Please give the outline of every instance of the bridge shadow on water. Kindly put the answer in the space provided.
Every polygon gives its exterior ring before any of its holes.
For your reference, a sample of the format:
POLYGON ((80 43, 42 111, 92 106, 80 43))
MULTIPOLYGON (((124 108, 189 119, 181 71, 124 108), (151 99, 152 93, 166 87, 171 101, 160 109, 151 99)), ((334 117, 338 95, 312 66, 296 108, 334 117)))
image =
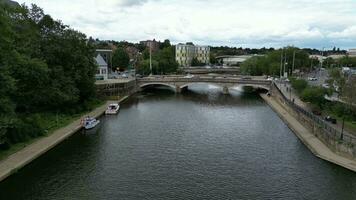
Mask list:
POLYGON ((196 103, 208 105, 235 106, 245 106, 249 104, 258 105, 265 105, 261 97, 260 99, 259 93, 264 91, 255 89, 238 87, 238 88, 229 88, 229 94, 223 94, 223 88, 207 84, 195 84, 190 86, 184 90, 180 93, 176 93, 172 88, 166 86, 162 86, 148 87, 141 92, 135 95, 130 101, 132 101, 127 105, 137 104, 141 101, 153 101, 175 99, 179 99, 183 101, 190 101, 196 103))

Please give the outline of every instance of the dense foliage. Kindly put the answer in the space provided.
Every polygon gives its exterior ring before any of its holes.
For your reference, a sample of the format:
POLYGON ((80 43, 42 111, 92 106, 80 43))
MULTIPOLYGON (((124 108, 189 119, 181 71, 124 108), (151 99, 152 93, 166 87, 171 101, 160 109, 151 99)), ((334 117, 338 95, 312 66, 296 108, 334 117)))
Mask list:
MULTIPOLYGON (((242 64, 241 69, 242 73, 246 74, 255 75, 279 75, 281 70, 281 62, 284 66, 282 70, 287 72, 290 76, 292 73, 292 71, 298 69, 304 71, 310 69, 311 62, 313 62, 309 59, 309 55, 306 51, 293 47, 288 47, 284 49, 274 50, 269 52, 263 56, 256 56, 249 59, 242 64), (293 58, 295 58, 294 61, 294 66, 293 63, 293 58)), ((318 61, 314 61, 315 65, 318 61)))
POLYGON ((87 44, 87 40, 85 35, 72 29, 58 21, 54 20, 48 15, 44 14, 43 10, 35 5, 30 7, 22 6, 8 6, 0 2, 0 108, 0 146, 5 149, 12 143, 17 143, 44 133, 46 128, 43 124, 42 113, 61 113, 66 112, 75 113, 85 109, 95 95, 94 76, 97 67, 94 60, 94 49, 87 44))
MULTIPOLYGON (((175 47, 170 44, 169 40, 165 40, 160 46, 160 48, 157 52, 153 53, 152 54, 152 74, 169 74, 176 73, 178 68, 178 64, 175 59, 175 47)), ((140 63, 138 64, 137 73, 144 75, 146 75, 151 74, 150 65, 150 60, 149 51, 146 47, 143 52, 143 57, 140 63)))
POLYGON ((298 94, 301 94, 304 90, 305 89, 308 87, 308 82, 306 80, 302 79, 298 79, 291 77, 293 78, 290 78, 291 83, 292 87, 296 90, 298 94))
POLYGON ((126 52, 124 48, 120 47, 116 49, 113 54, 112 61, 114 68, 127 69, 129 67, 130 59, 128 53, 126 52))

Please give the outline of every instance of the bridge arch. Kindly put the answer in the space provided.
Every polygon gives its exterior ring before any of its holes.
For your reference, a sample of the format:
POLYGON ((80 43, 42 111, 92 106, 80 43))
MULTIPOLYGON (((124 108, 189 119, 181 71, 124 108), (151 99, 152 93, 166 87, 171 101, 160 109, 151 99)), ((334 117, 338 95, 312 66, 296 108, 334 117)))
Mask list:
POLYGON ((224 86, 223 84, 211 82, 188 82, 190 83, 186 83, 180 86, 179 85, 180 89, 182 89, 186 88, 192 85, 198 84, 202 84, 211 85, 221 88, 225 87, 224 86))
POLYGON ((247 87, 252 87, 256 89, 262 89, 268 91, 270 90, 270 86, 266 85, 252 84, 235 84, 230 87, 228 88, 231 89, 238 86, 247 87))
POLYGON ((175 92, 176 90, 176 86, 172 84, 157 82, 154 82, 150 83, 145 83, 138 86, 142 89, 143 89, 150 86, 165 86, 170 88, 174 90, 175 92))

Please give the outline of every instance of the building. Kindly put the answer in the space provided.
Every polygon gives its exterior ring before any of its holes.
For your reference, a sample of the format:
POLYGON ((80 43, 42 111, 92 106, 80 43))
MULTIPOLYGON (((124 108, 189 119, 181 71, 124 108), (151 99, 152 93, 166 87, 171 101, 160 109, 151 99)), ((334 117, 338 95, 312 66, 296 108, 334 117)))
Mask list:
POLYGON ((331 58, 335 60, 340 59, 346 56, 343 54, 331 54, 333 55, 328 55, 327 58, 331 58))
POLYGON ((95 76, 97 80, 107 80, 108 78, 108 65, 105 61, 103 57, 99 54, 95 57, 95 60, 98 66, 97 72, 95 76))
POLYGON ((356 49, 349 49, 348 54, 348 56, 352 57, 356 57, 356 49))
POLYGON ((177 45, 176 46, 176 60, 179 65, 183 67, 187 67, 192 65, 192 61, 195 57, 200 63, 209 64, 210 60, 210 47, 208 46, 196 46, 189 44, 179 44, 177 45))
POLYGON ((111 66, 112 62, 112 60, 113 50, 107 49, 96 49, 96 55, 94 56, 100 55, 101 55, 101 56, 107 64, 109 66, 111 66))
POLYGON ((145 46, 145 47, 149 49, 150 47, 152 52, 156 52, 159 51, 160 44, 159 40, 158 42, 154 39, 152 40, 140 41, 140 44, 145 46))
POLYGON ((260 55, 227 55, 223 56, 220 56, 216 57, 217 60, 219 64, 230 66, 239 66, 248 59, 253 57, 254 56, 262 56, 260 55))

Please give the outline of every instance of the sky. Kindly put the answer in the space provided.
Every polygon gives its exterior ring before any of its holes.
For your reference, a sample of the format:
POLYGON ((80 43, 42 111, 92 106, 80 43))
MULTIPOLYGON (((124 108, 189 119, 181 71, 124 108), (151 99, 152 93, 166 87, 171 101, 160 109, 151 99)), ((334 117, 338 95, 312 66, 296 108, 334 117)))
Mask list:
POLYGON ((55 19, 59 19, 65 24, 90 36, 104 40, 111 40, 136 42, 149 39, 163 40, 168 38, 173 43, 179 43, 192 42, 198 45, 247 47, 251 48, 272 47, 276 48, 289 45, 306 48, 329 49, 335 46, 343 49, 356 48, 356 0, 20 0, 17 2, 29 5, 33 3, 43 8, 46 14, 50 14, 55 19))

